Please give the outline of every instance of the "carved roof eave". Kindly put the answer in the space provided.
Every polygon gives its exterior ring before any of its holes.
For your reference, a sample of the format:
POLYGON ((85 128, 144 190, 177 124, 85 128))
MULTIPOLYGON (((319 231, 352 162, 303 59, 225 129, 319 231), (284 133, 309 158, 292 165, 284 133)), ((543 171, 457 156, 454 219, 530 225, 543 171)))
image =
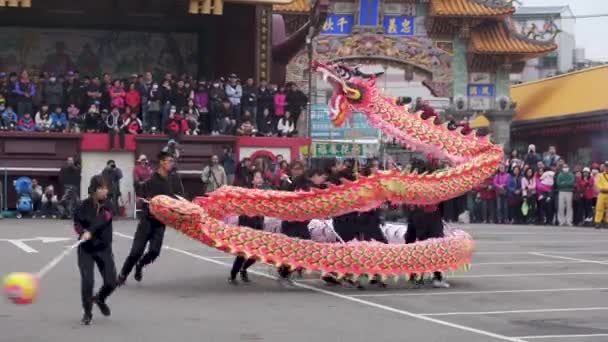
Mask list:
POLYGON ((488 18, 476 17, 467 18, 463 17, 428 17, 426 21, 426 30, 428 35, 433 38, 444 38, 444 37, 460 33, 466 27, 469 31, 489 21, 498 21, 505 20, 508 16, 502 16, 500 17, 492 17, 488 18))
POLYGON ((429 16, 440 18, 452 17, 471 18, 498 18, 513 15, 516 10, 512 3, 515 0, 511 0, 509 3, 503 4, 494 4, 485 0, 428 0, 430 3, 430 7, 429 16))

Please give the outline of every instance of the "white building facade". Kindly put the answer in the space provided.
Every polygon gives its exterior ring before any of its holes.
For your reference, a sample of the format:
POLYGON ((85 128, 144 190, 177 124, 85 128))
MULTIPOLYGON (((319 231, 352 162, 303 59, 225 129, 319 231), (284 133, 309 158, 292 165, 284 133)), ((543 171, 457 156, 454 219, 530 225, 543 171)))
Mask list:
POLYGON ((513 22, 517 29, 523 35, 532 38, 535 33, 538 34, 537 39, 548 39, 552 37, 550 31, 553 24, 561 31, 557 36, 555 40, 558 46, 557 50, 542 57, 530 60, 527 63, 523 73, 511 75, 511 80, 515 83, 532 81, 545 78, 572 71, 576 65, 576 55, 584 54, 584 52, 576 51, 575 26, 575 22, 574 15, 569 6, 521 6, 517 10, 513 17, 513 22))

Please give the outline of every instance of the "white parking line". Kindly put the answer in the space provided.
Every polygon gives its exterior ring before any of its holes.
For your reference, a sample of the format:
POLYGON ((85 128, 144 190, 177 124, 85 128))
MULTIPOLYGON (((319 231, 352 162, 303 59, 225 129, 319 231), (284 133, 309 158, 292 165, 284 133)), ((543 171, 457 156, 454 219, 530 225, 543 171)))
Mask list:
POLYGON ((535 339, 555 339, 564 338, 568 339, 575 338, 599 337, 604 337, 608 336, 608 334, 578 334, 574 335, 539 335, 525 336, 517 337, 517 338, 529 340, 528 339, 532 340, 535 339))
MULTIPOLYGON (((353 302, 404 316, 429 322, 480 335, 491 337, 502 341, 519 342, 526 342, 525 340, 493 333, 488 331, 478 329, 429 317, 394 308, 389 306, 383 305, 334 292, 325 290, 317 287, 301 284, 299 281, 294 283, 295 286, 304 289, 353 302)), ((205 257, 180 249, 168 246, 162 248, 189 256, 200 260, 230 268, 232 264, 205 257)), ((249 272, 258 276, 276 280, 276 277, 253 270, 249 272)), ((114 234, 122 238, 133 239, 129 235, 116 232, 114 234)))
POLYGON ((531 313, 541 313, 564 312, 571 312, 594 311, 604 311, 608 310, 608 307, 589 307, 587 308, 572 308, 550 309, 541 309, 519 310, 496 311, 476 312, 457 312, 435 313, 421 313, 420 315, 427 317, 428 316, 450 316, 473 315, 495 315, 508 314, 531 313))
POLYGON ((556 255, 545 254, 545 253, 532 252, 529 254, 533 255, 550 258, 566 260, 579 262, 584 263, 588 263, 604 265, 608 265, 608 262, 599 261, 595 260, 584 259, 568 257, 556 255))
POLYGON ((389 293, 369 294, 351 295, 354 297, 406 297, 429 296, 439 296, 462 295, 496 294, 508 294, 531 293, 541 293, 564 292, 573 292, 596 291, 606 291, 608 288, 560 288, 556 289, 532 289, 510 290, 499 290, 477 291, 442 291, 419 293, 389 293))

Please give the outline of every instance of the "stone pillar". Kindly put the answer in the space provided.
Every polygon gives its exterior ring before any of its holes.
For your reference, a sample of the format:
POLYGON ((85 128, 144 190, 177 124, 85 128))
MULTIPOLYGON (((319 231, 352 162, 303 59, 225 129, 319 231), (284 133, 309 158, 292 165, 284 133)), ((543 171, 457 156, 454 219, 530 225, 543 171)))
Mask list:
POLYGON ((511 107, 510 86, 510 74, 511 66, 508 64, 500 66, 496 71, 495 76, 495 90, 496 100, 494 104, 495 109, 486 113, 485 115, 490 122, 490 130, 491 130, 494 142, 502 144, 507 151, 510 147, 510 129, 512 120, 516 113, 511 107), (501 98, 505 98, 509 99, 506 103, 501 104, 501 98))
POLYGON ((453 89, 453 98, 462 97, 467 97, 468 73, 468 68, 466 54, 466 39, 460 36, 456 36, 453 41, 454 49, 454 55, 452 63, 453 81, 454 82, 453 89))
POLYGON ((495 83, 496 97, 507 96, 510 100, 510 72, 511 68, 510 65, 503 65, 498 68, 495 73, 495 83))
POLYGON ((489 111, 485 113, 486 118, 490 121, 490 129, 492 136, 492 141, 498 144, 501 144, 506 152, 510 147, 510 130, 512 118, 515 116, 515 111, 511 109, 504 110, 495 110, 489 111))

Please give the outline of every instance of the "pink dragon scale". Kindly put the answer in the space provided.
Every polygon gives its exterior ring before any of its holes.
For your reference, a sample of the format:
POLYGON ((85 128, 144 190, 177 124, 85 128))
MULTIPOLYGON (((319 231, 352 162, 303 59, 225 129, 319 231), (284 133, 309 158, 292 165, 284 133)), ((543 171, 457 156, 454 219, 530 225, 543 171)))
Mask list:
POLYGON ((232 215, 262 216, 292 221, 330 218, 353 211, 365 211, 387 202, 420 205, 437 203, 465 194, 493 174, 503 158, 502 147, 491 143, 488 137, 479 137, 456 130, 448 130, 446 125, 436 124, 432 119, 424 120, 422 113, 411 113, 407 107, 397 105, 394 100, 381 95, 376 85, 376 76, 366 74, 342 64, 329 64, 315 63, 314 68, 333 86, 333 93, 329 103, 331 120, 338 126, 344 124, 351 112, 363 112, 371 124, 409 148, 424 152, 448 161, 451 167, 430 174, 402 173, 398 171, 387 171, 338 186, 306 192, 290 192, 247 189, 227 185, 204 197, 195 199, 192 203, 163 196, 154 197, 150 203, 151 212, 161 221, 188 236, 220 250, 237 255, 244 255, 272 265, 355 276, 376 275, 387 277, 418 273, 464 269, 469 265, 474 249, 474 242, 470 235, 461 230, 446 229, 445 237, 411 244, 385 244, 374 242, 327 243, 288 237, 279 233, 256 230, 227 223, 223 220, 232 215))

